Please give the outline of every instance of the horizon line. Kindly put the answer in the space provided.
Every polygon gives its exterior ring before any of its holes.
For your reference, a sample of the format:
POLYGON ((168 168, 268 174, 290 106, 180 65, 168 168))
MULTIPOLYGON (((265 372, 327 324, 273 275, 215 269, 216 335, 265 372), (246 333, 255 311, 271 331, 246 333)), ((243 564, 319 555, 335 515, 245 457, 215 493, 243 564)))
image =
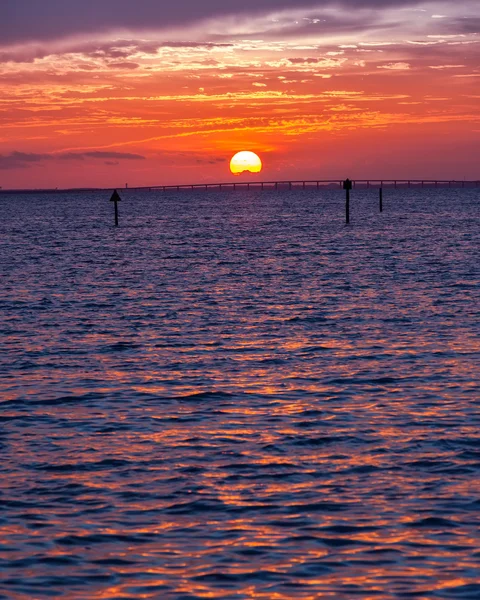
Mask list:
MULTIPOLYGON (((342 185, 345 179, 333 178, 329 179, 294 179, 280 180, 225 182, 169 184, 130 186, 126 184, 117 186, 99 187, 90 186, 86 187, 56 188, 0 188, 0 194, 17 193, 55 193, 78 192, 98 192, 115 190, 132 191, 164 191, 174 189, 179 191, 190 189, 228 188, 235 189, 239 187, 261 186, 262 190, 267 185, 272 186, 276 189, 281 185, 289 186, 290 190, 295 185, 297 190, 300 185, 304 188, 308 186, 325 187, 333 185, 342 185)), ((480 183, 480 179, 437 179, 433 178, 415 179, 373 178, 351 179, 353 186, 357 184, 368 187, 380 187, 384 185, 393 186, 401 185, 432 186, 440 185, 465 187, 467 184, 477 188, 480 183)))

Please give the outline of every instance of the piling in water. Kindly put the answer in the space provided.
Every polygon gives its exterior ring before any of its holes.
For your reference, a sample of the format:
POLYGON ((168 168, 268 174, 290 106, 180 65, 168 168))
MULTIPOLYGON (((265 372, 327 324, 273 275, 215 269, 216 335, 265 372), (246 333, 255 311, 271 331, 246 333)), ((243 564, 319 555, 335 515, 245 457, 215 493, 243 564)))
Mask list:
POLYGON ((383 189, 381 186, 379 189, 379 206, 380 212, 383 212, 383 189))
POLYGON ((116 189, 114 191, 110 199, 111 202, 114 202, 115 221, 115 225, 117 228, 119 224, 118 203, 121 199, 116 189))
POLYGON ((346 224, 348 225, 350 222, 350 191, 352 188, 352 181, 347 178, 343 183, 343 188, 346 192, 346 224))

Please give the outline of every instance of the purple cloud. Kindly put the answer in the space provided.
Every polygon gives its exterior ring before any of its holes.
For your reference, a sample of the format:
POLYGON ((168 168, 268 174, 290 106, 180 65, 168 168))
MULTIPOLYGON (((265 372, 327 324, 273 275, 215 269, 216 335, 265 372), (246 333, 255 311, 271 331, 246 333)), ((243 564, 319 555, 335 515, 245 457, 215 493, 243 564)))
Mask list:
POLYGON ((26 153, 15 151, 7 155, 0 155, 0 170, 6 170, 16 168, 26 168, 32 164, 51 159, 51 155, 47 154, 26 153))
POLYGON ((245 0, 235 4, 221 0, 179 0, 171 3, 159 2, 159 0, 102 0, 61 0, 9 0, 3 2, 0 11, 0 37, 3 45, 19 42, 56 39, 77 34, 112 31, 116 29, 141 30, 163 29, 169 27, 187 25, 203 19, 232 14, 256 14, 269 11, 330 6, 336 5, 354 8, 400 6, 417 4, 418 0, 340 0, 336 2, 322 2, 318 0, 245 0))
POLYGON ((117 164, 121 160, 145 160, 144 156, 138 154, 106 151, 98 151, 76 152, 57 154, 49 154, 27 153, 14 151, 6 155, 0 155, 0 170, 18 169, 27 168, 36 164, 57 159, 62 160, 76 160, 95 159, 114 162, 106 162, 106 164, 117 164))

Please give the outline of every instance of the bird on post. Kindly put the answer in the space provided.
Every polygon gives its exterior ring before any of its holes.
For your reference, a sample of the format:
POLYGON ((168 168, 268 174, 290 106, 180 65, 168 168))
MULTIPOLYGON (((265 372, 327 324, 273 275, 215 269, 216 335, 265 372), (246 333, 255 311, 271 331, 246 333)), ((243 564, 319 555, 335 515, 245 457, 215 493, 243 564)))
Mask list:
POLYGON ((117 226, 117 228, 119 224, 118 213, 118 202, 122 200, 121 199, 116 189, 114 191, 110 199, 111 202, 114 202, 115 212, 115 226, 117 226))

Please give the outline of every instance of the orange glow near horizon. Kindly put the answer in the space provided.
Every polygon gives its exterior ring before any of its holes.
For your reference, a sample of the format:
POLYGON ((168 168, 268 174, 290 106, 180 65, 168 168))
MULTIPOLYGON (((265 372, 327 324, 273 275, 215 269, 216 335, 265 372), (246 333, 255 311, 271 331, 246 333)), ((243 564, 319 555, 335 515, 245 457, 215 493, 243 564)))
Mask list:
MULTIPOLYGON (((119 35, 96 31, 75 37, 42 42, 24 42, 0 47, 0 187, 124 186, 213 182, 223 179, 234 148, 254 148, 268 163, 270 179, 369 178, 409 178, 478 179, 476 152, 480 127, 478 80, 479 35, 456 29, 455 7, 434 12, 425 3, 426 10, 385 8, 380 11, 387 22, 395 16, 396 27, 373 27, 358 20, 358 31, 337 32, 327 12, 323 21, 304 8, 293 8, 280 16, 266 12, 237 23, 221 16, 196 28, 189 25, 178 31, 132 31, 119 35)), ((338 19, 346 18, 338 7, 338 19)))

